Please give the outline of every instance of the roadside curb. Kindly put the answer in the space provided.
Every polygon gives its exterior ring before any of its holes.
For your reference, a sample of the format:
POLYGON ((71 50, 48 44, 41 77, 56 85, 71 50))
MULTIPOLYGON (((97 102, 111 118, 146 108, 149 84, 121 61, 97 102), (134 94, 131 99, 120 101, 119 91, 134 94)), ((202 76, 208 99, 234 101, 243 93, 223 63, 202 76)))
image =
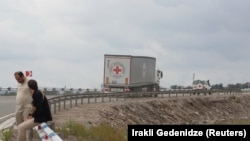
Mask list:
POLYGON ((15 117, 12 117, 6 120, 0 124, 0 130, 3 130, 8 129, 13 127, 15 123, 15 117))

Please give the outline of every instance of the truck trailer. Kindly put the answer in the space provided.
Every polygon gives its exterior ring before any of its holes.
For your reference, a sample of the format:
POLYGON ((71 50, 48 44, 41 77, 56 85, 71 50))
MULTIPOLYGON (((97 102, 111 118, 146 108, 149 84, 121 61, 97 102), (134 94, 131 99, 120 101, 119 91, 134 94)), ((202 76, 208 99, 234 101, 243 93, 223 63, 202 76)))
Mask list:
POLYGON ((151 91, 159 91, 160 87, 160 80, 163 76, 163 72, 157 69, 156 68, 156 58, 153 57, 143 56, 121 55, 104 54, 104 71, 103 86, 103 90, 105 93, 116 92, 130 92, 151 91))

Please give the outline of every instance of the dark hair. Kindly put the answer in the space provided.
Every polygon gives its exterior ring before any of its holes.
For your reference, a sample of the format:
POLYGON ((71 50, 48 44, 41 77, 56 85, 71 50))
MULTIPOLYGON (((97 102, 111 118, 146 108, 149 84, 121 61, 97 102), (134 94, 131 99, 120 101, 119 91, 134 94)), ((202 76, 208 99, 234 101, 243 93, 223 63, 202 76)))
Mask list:
POLYGON ((21 77, 24 77, 24 75, 22 71, 18 71, 13 74, 16 75, 17 75, 21 77))
POLYGON ((38 85, 36 80, 32 79, 31 78, 28 82, 28 87, 33 90, 38 90, 38 85))

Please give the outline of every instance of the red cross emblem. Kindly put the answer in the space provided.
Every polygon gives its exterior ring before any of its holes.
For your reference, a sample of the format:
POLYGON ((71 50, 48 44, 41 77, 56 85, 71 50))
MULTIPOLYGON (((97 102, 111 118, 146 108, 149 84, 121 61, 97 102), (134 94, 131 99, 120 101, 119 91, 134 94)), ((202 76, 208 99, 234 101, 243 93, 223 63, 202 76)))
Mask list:
POLYGON ((115 74, 119 74, 122 70, 119 66, 115 66, 113 69, 113 71, 115 74))

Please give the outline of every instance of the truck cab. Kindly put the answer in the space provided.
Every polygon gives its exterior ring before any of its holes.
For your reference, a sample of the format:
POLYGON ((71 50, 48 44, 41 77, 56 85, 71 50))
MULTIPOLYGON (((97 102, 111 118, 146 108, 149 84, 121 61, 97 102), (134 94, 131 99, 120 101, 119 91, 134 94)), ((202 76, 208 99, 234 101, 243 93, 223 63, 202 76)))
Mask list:
POLYGON ((198 94, 202 92, 204 93, 209 92, 207 93, 211 94, 211 88, 209 80, 194 80, 192 84, 192 90, 194 91, 194 95, 196 92, 198 94))

